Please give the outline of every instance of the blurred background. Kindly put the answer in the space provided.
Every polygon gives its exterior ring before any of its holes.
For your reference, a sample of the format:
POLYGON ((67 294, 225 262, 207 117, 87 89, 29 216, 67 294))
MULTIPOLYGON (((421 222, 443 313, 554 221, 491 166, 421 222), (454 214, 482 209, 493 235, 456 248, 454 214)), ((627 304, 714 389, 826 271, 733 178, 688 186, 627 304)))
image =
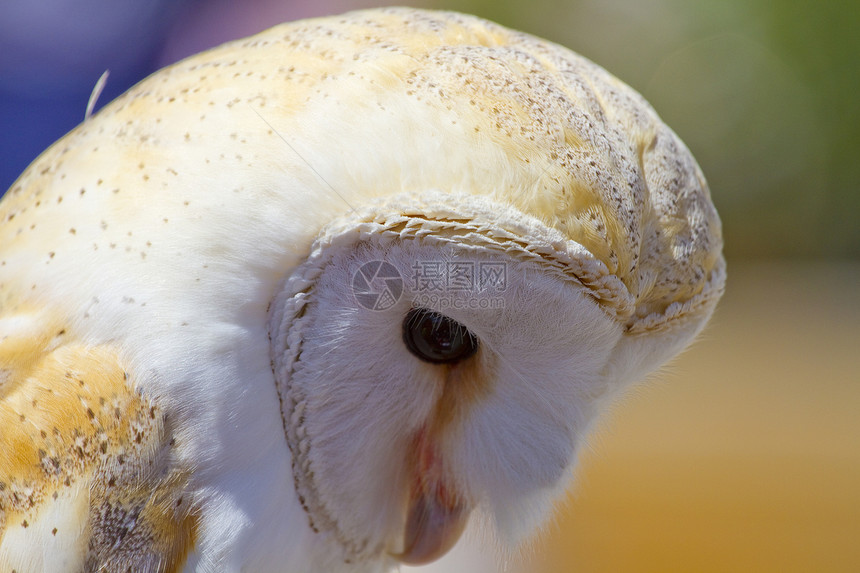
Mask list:
MULTIPOLYGON (((633 0, 425 1, 411 5, 469 12, 568 46, 602 65, 641 92, 689 146, 705 172, 723 221, 729 267, 728 292, 707 332, 693 348, 616 408, 591 440, 568 499, 549 526, 517 557, 501 562, 491 556, 455 555, 473 571, 559 573, 595 572, 860 571, 860 188, 860 7, 855 0, 633 0)), ((0 4, 0 193, 49 144, 81 122, 91 90, 104 69, 112 72, 99 104, 105 103, 157 68, 216 44, 259 31, 278 22, 383 4, 387 2, 258 0, 3 0, 0 4)))

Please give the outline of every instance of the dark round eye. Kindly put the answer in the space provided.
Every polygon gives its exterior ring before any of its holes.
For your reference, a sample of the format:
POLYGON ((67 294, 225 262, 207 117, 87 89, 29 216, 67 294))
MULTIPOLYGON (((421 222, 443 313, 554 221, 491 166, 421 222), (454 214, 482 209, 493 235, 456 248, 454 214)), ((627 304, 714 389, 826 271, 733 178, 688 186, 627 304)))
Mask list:
POLYGON ((465 326, 439 313, 425 309, 413 308, 407 314, 403 322, 403 338, 406 346, 417 358, 434 363, 453 363, 469 357, 477 351, 478 345, 478 340, 465 326))

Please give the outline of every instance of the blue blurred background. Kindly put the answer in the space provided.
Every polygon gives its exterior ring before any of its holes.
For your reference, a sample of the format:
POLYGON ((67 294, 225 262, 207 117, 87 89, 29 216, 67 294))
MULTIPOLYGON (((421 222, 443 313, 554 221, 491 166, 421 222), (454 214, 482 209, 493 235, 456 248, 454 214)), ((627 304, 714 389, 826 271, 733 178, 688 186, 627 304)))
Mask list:
MULTIPOLYGON (((729 290, 706 336, 665 375, 619 407, 592 443, 569 503, 529 553, 511 566, 528 572, 664 571, 860 571, 860 326, 860 63, 860 7, 855 0, 633 0, 425 1, 413 5, 469 12, 563 44, 596 61, 641 92, 690 147, 707 176, 723 222, 729 266, 729 290)), ((0 192, 44 149, 82 120, 91 90, 104 69, 111 70, 101 105, 158 68, 193 53, 284 21, 382 4, 347 0, 307 2, 280 0, 3 0, 0 4, 0 192)))

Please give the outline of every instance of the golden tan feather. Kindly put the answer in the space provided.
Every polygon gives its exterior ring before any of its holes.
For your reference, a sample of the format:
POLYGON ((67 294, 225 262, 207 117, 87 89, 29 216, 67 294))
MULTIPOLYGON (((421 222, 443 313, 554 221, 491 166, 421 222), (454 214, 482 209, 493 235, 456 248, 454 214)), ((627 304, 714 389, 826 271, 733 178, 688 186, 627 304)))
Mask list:
MULTIPOLYGON (((184 475, 174 465, 169 450, 175 445, 163 412, 132 389, 128 374, 110 347, 77 344, 71 331, 56 326, 38 333, 26 328, 21 336, 6 334, 0 341, 0 571, 47 571, 62 559, 70 569, 103 570, 176 571, 194 538, 194 520, 190 496, 183 497, 184 475)), ((31 317, 20 317, 23 323, 31 317)))

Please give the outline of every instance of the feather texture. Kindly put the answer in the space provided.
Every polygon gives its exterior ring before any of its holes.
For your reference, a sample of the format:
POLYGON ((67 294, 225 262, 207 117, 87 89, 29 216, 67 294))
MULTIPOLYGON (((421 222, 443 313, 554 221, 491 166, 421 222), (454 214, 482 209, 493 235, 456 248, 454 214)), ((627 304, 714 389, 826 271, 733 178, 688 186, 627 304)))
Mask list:
POLYGON ((0 570, 266 571, 370 573, 391 570, 398 562, 436 557, 452 544, 469 515, 483 515, 504 539, 514 544, 539 526, 564 487, 583 439, 601 409, 627 387, 679 352, 706 323, 724 287, 721 229, 703 175, 685 146, 639 95, 598 66, 560 46, 463 14, 386 8, 287 24, 184 60, 144 80, 53 145, 17 180, 0 205, 0 570), (432 364, 403 344, 404 319, 415 306, 439 315, 478 340, 475 355, 452 364, 432 364), (359 271, 386 263, 386 304, 368 308, 359 271), (493 269, 492 283, 427 282, 426 269, 456 269, 460 282, 476 269, 493 269))
MULTIPOLYGON (((97 570, 179 571, 194 537, 194 520, 183 472, 173 463, 171 450, 175 444, 164 413, 132 389, 127 374, 111 347, 90 347, 77 343, 66 328, 56 328, 44 333, 6 329, 0 344, 0 362, 3 366, 0 408, 0 515, 4 533, 0 547, 0 564, 3 570, 32 571, 97 570)), ((30 317, 17 317, 21 326, 30 321, 30 317)))

